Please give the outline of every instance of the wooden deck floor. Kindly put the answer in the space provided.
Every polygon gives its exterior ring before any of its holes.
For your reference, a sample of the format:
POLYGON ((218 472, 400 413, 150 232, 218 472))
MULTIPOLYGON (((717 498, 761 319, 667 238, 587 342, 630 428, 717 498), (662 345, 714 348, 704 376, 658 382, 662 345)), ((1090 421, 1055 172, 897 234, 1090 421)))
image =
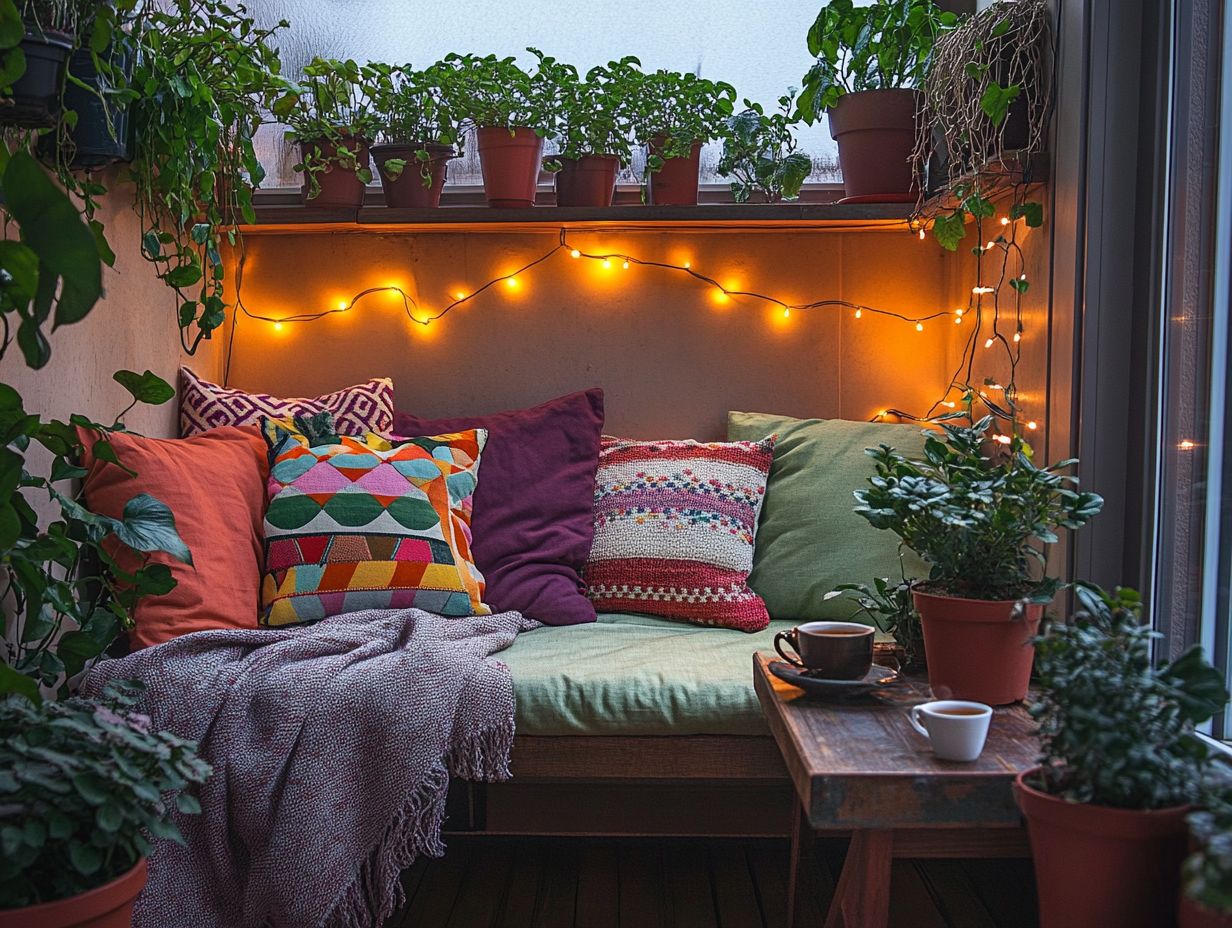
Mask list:
MULTIPOLYGON (((408 900, 406 908, 387 924, 387 928, 781 928, 786 922, 787 842, 775 840, 649 839, 527 839, 453 836, 444 859, 420 862, 404 876, 408 900)), ((1032 870, 1026 860, 950 861, 895 861, 891 897, 891 928, 1035 928, 1037 923, 1032 870)), ((846 841, 828 840, 819 843, 820 866, 809 923, 821 927, 828 898, 841 867, 846 841)))

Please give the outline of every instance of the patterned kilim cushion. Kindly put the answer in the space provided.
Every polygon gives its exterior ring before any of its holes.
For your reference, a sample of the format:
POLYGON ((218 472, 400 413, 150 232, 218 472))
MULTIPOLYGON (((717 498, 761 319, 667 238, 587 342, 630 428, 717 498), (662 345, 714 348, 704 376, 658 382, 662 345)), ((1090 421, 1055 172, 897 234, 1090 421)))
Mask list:
POLYGON ((362 437, 370 431, 385 436, 391 433, 393 422, 393 387, 391 379, 380 378, 314 398, 282 398, 224 387, 204 380, 187 368, 180 368, 180 437, 187 437, 218 426, 260 425, 263 417, 279 418, 309 415, 325 411, 332 413, 339 434, 362 437))
POLYGON ((755 632, 770 622, 764 602, 746 586, 753 561, 754 537, 773 454, 773 438, 755 442, 705 443, 690 441, 638 442, 605 437, 601 450, 595 490, 593 547, 583 575, 593 601, 600 612, 638 612, 755 632))
POLYGON ((265 519, 266 573, 262 590, 263 624, 276 626, 316 621, 332 615, 365 609, 415 607, 443 615, 489 614, 483 601, 484 581, 471 556, 471 499, 477 484, 480 456, 488 435, 484 429, 408 440, 393 447, 374 435, 368 441, 334 434, 327 416, 318 415, 290 426, 268 419, 262 426, 272 448, 268 508, 265 519))

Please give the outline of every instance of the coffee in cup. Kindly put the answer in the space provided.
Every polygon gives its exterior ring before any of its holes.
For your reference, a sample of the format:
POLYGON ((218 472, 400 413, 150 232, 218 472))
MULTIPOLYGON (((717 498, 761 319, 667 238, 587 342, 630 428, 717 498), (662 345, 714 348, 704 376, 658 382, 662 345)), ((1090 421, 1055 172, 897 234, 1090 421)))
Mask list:
POLYGON ((910 724, 929 740, 937 757, 945 760, 967 762, 977 760, 985 743, 993 713, 991 707, 982 703, 952 700, 939 700, 912 707, 909 716, 910 724))
POLYGON ((827 679, 852 680, 863 678, 872 667, 874 628, 859 623, 820 621, 805 623, 789 631, 777 633, 774 640, 775 649, 784 660, 827 679), (784 651, 784 643, 794 651, 794 656, 784 651))

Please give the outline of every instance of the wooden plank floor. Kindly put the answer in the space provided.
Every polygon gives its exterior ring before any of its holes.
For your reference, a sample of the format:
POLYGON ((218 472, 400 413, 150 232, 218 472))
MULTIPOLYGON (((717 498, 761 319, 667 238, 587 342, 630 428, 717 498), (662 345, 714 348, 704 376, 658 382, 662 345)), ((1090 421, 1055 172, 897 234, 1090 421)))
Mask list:
MULTIPOLYGON (((781 928, 786 922, 787 842, 778 840, 510 838, 454 836, 448 839, 448 852, 442 860, 420 860, 404 877, 408 904, 385 928, 781 928)), ((891 928, 1035 928, 1037 922, 1032 869, 1027 860, 948 861, 895 861, 891 891, 891 928)), ((819 928, 845 854, 845 840, 830 839, 818 842, 819 869, 808 920, 819 928)))

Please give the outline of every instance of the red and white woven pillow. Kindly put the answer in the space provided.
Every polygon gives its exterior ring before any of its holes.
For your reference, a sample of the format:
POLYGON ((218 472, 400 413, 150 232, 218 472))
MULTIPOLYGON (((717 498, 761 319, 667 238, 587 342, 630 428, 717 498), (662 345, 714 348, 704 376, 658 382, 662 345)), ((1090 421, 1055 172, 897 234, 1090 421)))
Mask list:
POLYGON ((752 567, 756 528, 773 456, 774 437, 755 442, 702 443, 690 440, 634 441, 605 437, 601 447, 594 503, 594 543, 583 574, 590 597, 599 611, 643 613, 753 632, 767 627, 769 618, 764 601, 746 583, 752 567))

